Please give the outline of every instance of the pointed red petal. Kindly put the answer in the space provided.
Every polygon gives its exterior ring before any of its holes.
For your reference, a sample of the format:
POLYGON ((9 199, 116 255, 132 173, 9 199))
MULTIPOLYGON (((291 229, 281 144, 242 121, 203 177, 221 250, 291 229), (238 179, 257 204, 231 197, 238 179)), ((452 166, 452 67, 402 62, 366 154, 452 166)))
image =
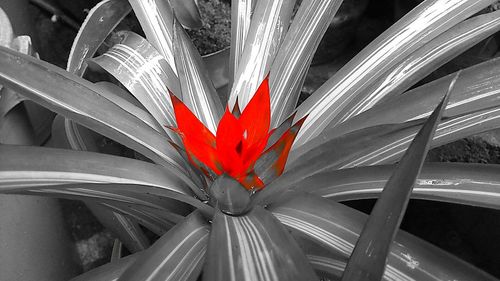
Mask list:
POLYGON ((252 98, 243 111, 239 119, 241 126, 246 134, 245 145, 248 148, 254 144, 259 143, 261 139, 265 138, 267 139, 270 126, 270 103, 268 75, 263 81, 252 98))
POLYGON ((222 165, 224 172, 233 177, 239 177, 244 170, 243 164, 241 159, 242 139, 243 131, 238 121, 231 113, 227 107, 225 112, 218 125, 216 139, 217 155, 222 165))
POLYGON ((216 166, 220 165, 216 156, 215 141, 215 137, 197 118, 182 101, 180 101, 174 94, 170 93, 171 100, 173 105, 177 124, 177 129, 183 141, 187 153, 193 155, 216 173, 221 173, 220 169, 216 166))
POLYGON ((285 167, 289 152, 296 137, 301 127, 304 122, 306 117, 304 117, 296 123, 290 128, 279 138, 277 142, 264 152, 255 165, 255 171, 260 178, 267 184, 283 173, 285 167))

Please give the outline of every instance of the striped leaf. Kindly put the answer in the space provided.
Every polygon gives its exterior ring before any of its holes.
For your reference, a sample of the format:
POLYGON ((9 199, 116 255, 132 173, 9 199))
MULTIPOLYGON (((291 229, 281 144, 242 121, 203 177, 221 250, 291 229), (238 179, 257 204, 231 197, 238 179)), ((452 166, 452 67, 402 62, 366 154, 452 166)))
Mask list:
MULTIPOLYGON (((104 54, 91 60, 111 74, 127 88, 152 115, 161 126, 175 126, 175 116, 173 112, 173 108, 167 91, 180 92, 180 86, 176 75, 167 63, 153 46, 149 44, 149 42, 135 33, 128 31, 117 32, 118 42, 104 54)), ((176 136, 169 130, 164 128, 175 141, 176 136)))
POLYGON ((258 0, 231 0, 231 43, 229 65, 229 86, 232 86, 236 69, 238 69, 239 63, 243 52, 251 21, 251 17, 255 4, 258 0))
POLYGON ((398 164, 396 169, 387 182, 368 219, 358 240, 342 277, 343 281, 381 280, 385 270, 387 257, 389 254, 391 246, 403 218, 417 177, 420 172, 438 123, 441 117, 448 100, 449 95, 453 88, 459 73, 451 83, 445 96, 415 137, 411 144, 398 164))
POLYGON ((0 145, 0 154, 3 158, 0 162, 0 184, 2 192, 18 188, 27 189, 52 185, 78 183, 109 183, 138 184, 156 187, 177 193, 191 195, 188 185, 179 175, 160 166, 132 159, 95 153, 37 147, 0 145))
MULTIPOLYGON (((376 105, 372 108, 340 124, 334 129, 325 130, 339 136, 359 129, 377 125, 395 123, 427 117, 432 111, 434 105, 438 103, 442 95, 455 75, 454 73, 409 91, 404 94, 376 105)), ((492 59, 488 61, 462 70, 445 111, 442 117, 453 117, 482 110, 500 105, 499 101, 500 87, 500 59, 492 59)))
POLYGON ((388 29, 365 48, 323 85, 309 98, 297 108, 296 120, 308 115, 307 119, 295 142, 294 146, 298 147, 319 134, 331 121, 333 126, 338 123, 338 114, 346 107, 350 100, 362 93, 367 87, 371 85, 384 73, 426 43, 453 26, 494 2, 489 0, 479 1, 457 0, 426 0, 388 29))
POLYGON ((214 216, 203 277, 203 281, 222 280, 232 281, 287 280, 319 280, 295 241, 277 220, 268 212, 260 207, 256 207, 246 215, 240 216, 228 216, 219 211, 214 216))
POLYGON ((295 1, 289 0, 277 0, 275 1, 258 1, 253 14, 251 23, 245 43, 246 48, 244 48, 239 65, 235 72, 234 81, 229 98, 229 106, 233 107, 238 96, 239 107, 243 110, 254 94, 268 73, 275 57, 284 38, 290 22, 292 10, 294 6, 295 1))
POLYGON ((131 10, 130 4, 126 1, 118 0, 103 0, 93 7, 89 12, 78 33, 73 42, 67 65, 67 71, 71 72, 79 76, 82 76, 87 67, 86 59, 92 58, 99 47, 105 39, 131 10))
POLYGON ((271 120, 271 128, 275 128, 289 116, 295 108, 308 70, 314 54, 319 44, 331 21, 341 4, 343 0, 312 0, 302 2, 286 35, 270 70, 271 120))
POLYGON ((49 64, 4 48, 0 46, 0 82, 21 93, 32 100, 99 133, 125 145, 139 152, 154 161, 170 169, 176 170, 181 174, 185 173, 184 161, 173 147, 169 145, 164 137, 153 129, 145 125, 142 121, 131 115, 113 103, 98 94, 91 83, 49 64))
POLYGON ((223 106, 201 57, 190 39, 180 24, 174 24, 174 47, 175 61, 178 72, 180 83, 180 91, 176 92, 170 89, 176 96, 182 96, 182 100, 205 126, 214 134, 224 111, 223 106))
MULTIPOLYGON (((302 234, 329 251, 335 256, 349 257, 365 223, 367 216, 355 210, 338 203, 309 194, 300 194, 300 195, 270 207, 270 211, 287 227, 302 234)), ((438 248, 407 233, 399 231, 392 245, 383 280, 403 281, 418 280, 426 281, 436 280, 471 280, 492 281, 497 279, 443 251, 438 248)))
POLYGON ((176 72, 173 50, 173 27, 174 17, 172 9, 170 6, 169 1, 161 0, 150 0, 146 1, 140 0, 128 0, 149 42, 162 56, 167 62, 175 74, 176 72))
MULTIPOLYGON (((500 165, 471 164, 459 163, 425 163, 416 181, 411 198, 438 201, 489 208, 500 209, 500 176, 500 165)), ((346 201, 371 198, 377 198, 380 194, 388 179, 395 169, 394 165, 385 165, 381 166, 371 166, 321 172, 302 180, 290 187, 290 190, 294 190, 312 193, 326 198, 330 198, 336 201, 346 201)))
POLYGON ((411 54, 404 60, 389 70, 374 83, 363 92, 350 101, 343 111, 339 113, 339 122, 343 122, 352 117, 370 108, 384 97, 397 96, 438 68, 479 42, 492 35, 500 29, 500 11, 474 17, 458 24, 429 42, 411 54))
POLYGON ((123 281, 131 280, 136 281, 153 281, 160 280, 164 281, 169 280, 176 281, 191 280, 196 281, 201 271, 205 256, 210 229, 208 223, 203 219, 199 213, 193 213, 165 234, 158 240, 147 250, 141 254, 141 258, 136 260, 120 277, 118 280, 123 281))

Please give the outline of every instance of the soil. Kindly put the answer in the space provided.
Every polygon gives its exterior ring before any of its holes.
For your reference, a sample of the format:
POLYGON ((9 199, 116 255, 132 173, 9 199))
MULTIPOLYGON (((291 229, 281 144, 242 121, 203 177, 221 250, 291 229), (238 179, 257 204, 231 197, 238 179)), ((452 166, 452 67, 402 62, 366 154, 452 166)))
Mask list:
MULTIPOLYGON (((472 263, 500 278, 500 270, 497 266, 500 262, 497 254, 500 250, 500 243, 495 243, 500 235, 499 211, 458 205, 418 200, 411 200, 402 228, 472 263)), ((82 262, 82 267, 86 270, 109 261, 110 252, 113 236, 95 218, 83 203, 76 201, 60 200, 70 232, 77 246, 82 262)), ((230 39, 230 10, 228 1, 212 0, 199 0, 205 26, 201 30, 188 32, 203 55, 229 46, 230 39), (215 13, 215 16, 205 16, 204 12, 215 13)), ((51 15, 30 5, 30 10, 35 17, 37 32, 40 36, 39 51, 41 58, 61 67, 65 67, 72 41, 77 33, 60 22, 51 22, 51 15)), ((486 163, 500 163, 500 148, 477 137, 471 137, 431 150, 426 161, 486 163)), ((370 1, 366 14, 359 22, 355 36, 355 50, 363 46, 384 29, 397 15, 387 12, 391 9, 380 8, 388 6, 375 1, 370 1)), ((373 205, 374 200, 365 200, 345 203, 368 213, 373 205)), ((307 78, 319 84, 324 77, 318 78, 320 74, 326 72, 334 66, 321 66, 319 73, 307 78)), ((82 9, 67 5, 66 10, 75 13, 77 18, 81 18, 82 9)), ((89 5, 84 1, 59 1, 63 4, 74 3, 89 5)), ((340 56, 333 60, 342 63, 346 60, 340 56)), ((312 90, 308 89, 301 98, 305 99, 312 90)), ((321 62, 322 58, 314 58, 321 62)), ((331 60, 323 57, 323 61, 331 60)))

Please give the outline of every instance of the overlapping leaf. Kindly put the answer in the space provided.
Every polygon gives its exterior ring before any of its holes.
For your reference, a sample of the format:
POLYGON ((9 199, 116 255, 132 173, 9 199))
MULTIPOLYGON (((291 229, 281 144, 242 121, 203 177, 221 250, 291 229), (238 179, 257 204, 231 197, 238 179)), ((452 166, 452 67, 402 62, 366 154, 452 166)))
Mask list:
MULTIPOLYGON (((308 116, 294 146, 298 147, 316 136, 333 120, 338 117, 338 113, 346 107, 349 101, 361 93, 384 73, 430 40, 493 2, 488 0, 480 1, 455 0, 451 1, 443 0, 427 0, 410 12, 371 43, 323 85, 309 98, 298 107, 297 119, 308 116)), ((335 121, 332 125, 339 123, 335 121)))

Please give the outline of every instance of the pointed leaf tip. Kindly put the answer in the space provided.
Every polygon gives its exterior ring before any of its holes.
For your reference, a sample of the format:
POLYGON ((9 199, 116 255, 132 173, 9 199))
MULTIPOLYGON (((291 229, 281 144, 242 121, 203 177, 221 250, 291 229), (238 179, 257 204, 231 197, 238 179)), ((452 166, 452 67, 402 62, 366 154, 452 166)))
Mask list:
POLYGON ((459 71, 452 81, 447 91, 442 100, 420 130, 407 150, 390 179, 388 180, 380 197, 377 201, 367 222, 358 240, 342 277, 342 281, 352 281, 381 280, 384 273, 387 257, 394 238, 398 230, 407 207, 410 196, 417 177, 421 169, 437 126, 448 101, 449 96, 460 73, 459 71))

